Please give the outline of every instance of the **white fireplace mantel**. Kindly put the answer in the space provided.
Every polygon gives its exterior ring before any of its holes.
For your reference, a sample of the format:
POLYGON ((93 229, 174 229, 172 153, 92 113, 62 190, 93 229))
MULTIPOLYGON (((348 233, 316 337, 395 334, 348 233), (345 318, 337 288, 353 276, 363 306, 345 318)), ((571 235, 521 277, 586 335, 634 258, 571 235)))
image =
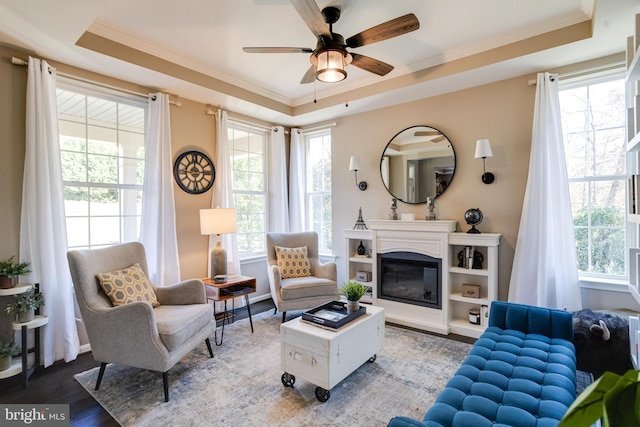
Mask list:
POLYGON ((433 232, 450 233, 456 231, 457 221, 449 220, 437 220, 433 221, 421 220, 404 221, 400 220, 373 220, 369 222, 371 230, 410 231, 433 232))

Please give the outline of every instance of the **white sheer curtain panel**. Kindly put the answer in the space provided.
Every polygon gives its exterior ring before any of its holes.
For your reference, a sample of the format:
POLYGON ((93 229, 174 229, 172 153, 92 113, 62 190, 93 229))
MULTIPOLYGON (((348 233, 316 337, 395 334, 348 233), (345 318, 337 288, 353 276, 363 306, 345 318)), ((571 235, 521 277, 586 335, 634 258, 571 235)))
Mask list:
POLYGON ((68 362, 76 358, 79 351, 79 340, 75 321, 73 286, 66 256, 67 248, 66 221, 65 216, 57 115, 56 90, 56 70, 43 61, 30 57, 28 63, 28 77, 26 95, 26 146, 24 167, 20 232, 20 262, 29 261, 32 272, 26 277, 30 283, 39 283, 45 302, 40 312, 49 318, 48 325, 44 328, 43 357, 45 367, 52 365, 55 360, 63 359, 68 362))
POLYGON ((304 140, 301 130, 293 128, 291 130, 290 149, 289 198, 289 230, 292 232, 298 232, 305 231, 306 223, 305 205, 306 183, 306 152, 304 140))
POLYGON ((274 126, 271 130, 268 145, 270 149, 269 179, 270 197, 269 203, 270 209, 269 216, 270 230, 274 232, 289 232, 289 211, 288 196, 287 175, 286 152, 284 131, 284 127, 280 126, 274 126))
POLYGON ((180 281, 180 271, 177 241, 173 186, 169 94, 156 93, 149 96, 149 102, 145 148, 145 165, 141 219, 140 241, 145 246, 150 277, 151 281, 158 286, 168 285, 180 281))
POLYGON ((546 73, 538 73, 537 80, 529 171, 511 277, 508 301, 539 306, 573 311, 581 309, 581 302, 576 263, 574 237, 568 180, 566 168, 561 122, 557 76, 546 73))
MULTIPOLYGON (((234 208, 233 191, 233 176, 231 168, 230 154, 228 138, 228 116, 226 111, 218 109, 216 113, 216 177, 214 183, 214 189, 211 208, 234 208)), ((241 274, 236 233, 230 233, 221 235, 221 244, 227 254, 227 268, 228 274, 241 274)), ((209 241, 209 254, 216 244, 217 236, 211 235, 209 241)), ((208 263, 207 272, 211 271, 211 264, 210 256, 208 256, 208 263)), ((241 297, 238 301, 245 301, 241 297)))

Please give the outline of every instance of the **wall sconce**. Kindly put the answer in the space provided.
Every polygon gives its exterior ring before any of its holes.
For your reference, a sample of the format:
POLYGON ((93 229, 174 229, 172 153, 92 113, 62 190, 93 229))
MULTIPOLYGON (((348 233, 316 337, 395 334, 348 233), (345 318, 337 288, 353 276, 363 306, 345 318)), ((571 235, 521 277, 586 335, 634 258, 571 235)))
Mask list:
POLYGON ((494 182, 495 178, 494 174, 490 172, 486 172, 485 158, 493 156, 490 144, 488 139, 481 139, 477 140, 475 154, 475 159, 482 158, 483 162, 483 169, 482 182, 486 184, 490 184, 494 182))
POLYGON ((358 182, 357 173, 358 170, 361 169, 360 159, 356 156, 351 156, 350 161, 349 170, 355 172, 355 181, 358 188, 362 191, 366 190, 367 186, 367 183, 363 181, 358 182))

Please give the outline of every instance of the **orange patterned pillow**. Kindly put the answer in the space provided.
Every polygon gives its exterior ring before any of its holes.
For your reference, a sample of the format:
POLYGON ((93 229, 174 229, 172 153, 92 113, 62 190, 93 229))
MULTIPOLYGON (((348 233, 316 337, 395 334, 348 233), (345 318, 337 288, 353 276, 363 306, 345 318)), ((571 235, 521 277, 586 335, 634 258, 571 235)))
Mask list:
POLYGON ((138 263, 127 268, 104 273, 97 274, 101 286, 112 302, 114 306, 118 306, 140 301, 148 301, 154 308, 160 305, 158 301, 153 288, 150 284, 145 274, 138 263))
POLYGON ((311 268, 308 256, 307 247, 290 248, 275 246, 277 262, 279 268, 283 279, 290 278, 311 276, 311 268))

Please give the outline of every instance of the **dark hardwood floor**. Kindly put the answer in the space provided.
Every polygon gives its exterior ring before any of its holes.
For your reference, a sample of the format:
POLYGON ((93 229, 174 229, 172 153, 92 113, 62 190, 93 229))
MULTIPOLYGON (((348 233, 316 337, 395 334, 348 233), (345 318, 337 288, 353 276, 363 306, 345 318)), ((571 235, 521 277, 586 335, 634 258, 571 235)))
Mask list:
MULTIPOLYGON (((119 425, 80 385, 72 376, 100 365, 93 358, 90 352, 78 356, 77 360, 67 363, 59 361, 48 367, 37 370, 29 380, 29 386, 23 390, 20 376, 11 377, 0 381, 0 402, 7 404, 18 404, 22 403, 35 404, 70 404, 70 426, 103 426, 110 427, 119 425)), ((251 304, 252 315, 274 309, 272 299, 251 304)), ((236 321, 247 317, 246 308, 236 310, 236 321)), ((104 375, 108 375, 108 369, 104 375)))
MULTIPOLYGON (((100 365, 94 360, 90 352, 78 356, 76 360, 69 363, 59 361, 45 369, 41 368, 33 374, 26 389, 22 388, 20 376, 0 380, 0 403, 9 404, 13 403, 44 404, 70 404, 70 425, 79 427, 90 426, 104 426, 108 427, 120 425, 74 380, 73 375, 100 365)), ((275 309, 271 299, 251 304, 252 315, 275 309)), ((476 339, 450 334, 447 338, 469 343, 473 343, 476 339)), ((236 310, 236 321, 247 317, 246 308, 236 310)), ((443 336, 411 328, 406 328, 437 336, 443 336)), ((288 321, 294 317, 287 316, 288 321)))

